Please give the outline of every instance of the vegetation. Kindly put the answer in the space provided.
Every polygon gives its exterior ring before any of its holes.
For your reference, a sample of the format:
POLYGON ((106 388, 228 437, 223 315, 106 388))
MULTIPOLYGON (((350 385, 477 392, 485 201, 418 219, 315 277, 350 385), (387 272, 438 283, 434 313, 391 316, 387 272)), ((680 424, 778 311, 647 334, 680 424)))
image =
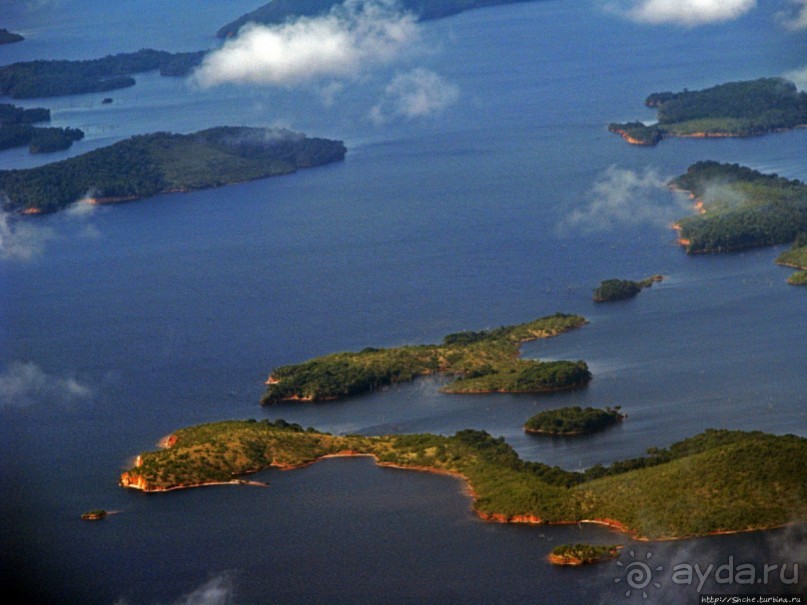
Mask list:
POLYGON ((680 233, 679 241, 689 253, 703 253, 724 252, 793 242, 800 233, 807 232, 807 185, 800 181, 787 179, 774 174, 767 175, 743 166, 707 161, 691 165, 685 174, 672 180, 671 184, 674 188, 689 191, 702 207, 702 214, 678 220, 676 227, 680 233))
POLYGON ((96 198, 127 199, 141 198, 165 192, 202 189, 293 172, 297 169, 342 160, 346 152, 343 142, 314 138, 284 130, 236 127, 218 127, 187 135, 160 133, 137 136, 79 156, 32 169, 0 171, 0 197, 4 211, 51 212, 63 208, 93 191, 96 198))
POLYGON ((442 344, 407 346, 387 349, 367 348, 359 352, 343 352, 320 357, 298 364, 282 366, 273 370, 261 403, 270 404, 286 400, 320 401, 348 396, 373 390, 386 385, 412 380, 420 375, 439 374, 452 374, 457 378, 442 389, 446 392, 459 393, 492 392, 536 392, 583 386, 592 377, 584 362, 559 361, 545 362, 518 359, 520 343, 538 338, 548 337, 583 325, 587 321, 581 316, 558 314, 523 324, 489 330, 461 332, 446 336, 442 344))
POLYGON ((603 409, 588 407, 573 406, 564 408, 544 411, 528 419, 524 426, 525 432, 554 435, 578 435, 587 434, 602 430, 624 419, 625 415, 620 412, 621 406, 609 407, 603 409))
POLYGON ((646 100, 646 106, 657 108, 658 124, 646 126, 640 122, 613 123, 608 126, 611 131, 620 134, 631 143, 645 145, 654 145, 667 136, 701 137, 718 136, 753 136, 807 125, 807 93, 799 92, 795 84, 782 78, 762 78, 758 80, 726 83, 699 91, 693 91, 653 93, 646 100))
POLYGON ((96 509, 86 512, 81 515, 81 518, 85 520, 98 520, 103 519, 108 515, 107 511, 100 509, 96 509))
MULTIPOLYGON (((326 13, 335 6, 343 3, 339 0, 273 0, 268 3, 224 26, 219 29, 216 36, 223 38, 234 36, 242 26, 250 22, 262 24, 279 24, 297 17, 304 16, 310 17, 326 13)), ((442 18, 475 8, 529 1, 531 0, 400 0, 400 4, 403 10, 411 12, 421 20, 428 20, 442 18)))
POLYGON ((485 432, 467 429, 449 437, 427 434, 377 436, 335 436, 283 422, 246 420, 204 424, 175 431, 169 448, 140 454, 134 467, 122 474, 120 484, 152 492, 219 482, 231 482, 241 475, 269 467, 291 468, 313 462, 328 454, 372 455, 382 465, 436 470, 464 476, 473 491, 475 511, 485 518, 502 521, 525 519, 536 522, 559 523, 601 520, 648 538, 660 539, 764 528, 807 519, 807 439, 791 435, 778 436, 756 432, 711 430, 663 449, 650 449, 647 457, 617 462, 608 467, 598 465, 584 472, 573 472, 536 462, 524 462, 503 438, 495 438, 485 432))
POLYGON ((800 234, 796 239, 791 249, 779 255, 776 260, 777 264, 796 268, 801 270, 796 272, 789 277, 788 282, 793 285, 807 285, 807 232, 800 234))
POLYGON ((0 44, 5 44, 22 41, 24 38, 21 34, 14 33, 4 28, 0 28, 0 44))
POLYGON ((31 153, 37 153, 50 152, 69 148, 73 142, 82 139, 84 135, 82 130, 70 128, 45 128, 33 126, 34 123, 50 121, 50 110, 45 108, 38 108, 26 109, 9 104, 0 104, 0 150, 27 145, 31 153))
POLYGON ((173 53, 148 49, 142 49, 133 53, 123 53, 92 60, 41 60, 16 63, 0 67, 0 95, 19 99, 26 98, 49 97, 96 92, 101 92, 133 86, 136 82, 130 75, 143 72, 157 70, 164 76, 185 76, 203 60, 204 52, 173 53))
POLYGON ((559 545, 552 550, 549 557, 550 562, 557 565, 570 565, 575 566, 579 565, 596 563, 607 559, 611 559, 617 556, 622 545, 595 545, 580 543, 559 545))
POLYGON ((655 275, 640 281, 635 281, 616 279, 611 279, 602 281, 599 287, 594 290, 593 299, 596 302, 602 302, 626 299, 636 296, 642 289, 651 287, 654 282, 659 282, 663 280, 662 275, 655 275))

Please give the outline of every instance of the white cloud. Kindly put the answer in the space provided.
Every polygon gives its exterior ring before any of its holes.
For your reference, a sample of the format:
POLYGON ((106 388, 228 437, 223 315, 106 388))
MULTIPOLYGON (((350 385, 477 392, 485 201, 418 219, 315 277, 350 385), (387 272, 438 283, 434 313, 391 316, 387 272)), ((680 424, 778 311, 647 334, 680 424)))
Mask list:
POLYGON ((410 119, 434 116, 459 99, 459 90, 457 86, 448 82, 436 73, 423 68, 416 68, 409 72, 397 75, 385 89, 384 99, 371 109, 371 117, 375 123, 383 123, 393 116, 398 116, 410 119))
POLYGON ((15 216, 9 213, 0 211, 0 259, 7 260, 19 260, 26 261, 42 254, 46 242, 56 236, 52 229, 33 224, 36 219, 15 216))
POLYGON ((784 77, 794 82, 801 91, 807 91, 807 66, 788 72, 784 76, 784 77))
POLYGON ((589 232, 610 230, 618 225, 630 225, 651 224, 661 226, 667 226, 688 211, 688 203, 680 196, 672 196, 672 204, 669 196, 658 194, 667 189, 667 179, 660 176, 655 169, 647 168, 641 173, 632 170, 611 166, 602 173, 591 189, 590 200, 583 206, 572 211, 559 227, 560 232, 566 232, 577 229, 589 232))
POLYGON ((241 29, 236 38, 227 41, 222 48, 209 54, 194 75, 195 82, 202 86, 213 86, 227 82, 278 85, 290 87, 330 79, 353 79, 359 77, 369 67, 386 64, 398 58, 403 50, 416 41, 418 33, 414 15, 401 13, 392 0, 349 0, 343 5, 337 5, 328 14, 316 17, 303 17, 291 22, 270 26, 248 24, 241 29))
POLYGON ((789 10, 781 11, 777 15, 784 27, 790 30, 802 30, 807 29, 807 0, 790 0, 790 5, 789 10))
POLYGON ((80 383, 73 377, 60 377, 47 374, 36 364, 32 362, 11 362, 0 374, 0 407, 23 407, 45 401, 51 402, 70 403, 80 400, 91 398, 93 393, 90 388, 80 383))
POLYGON ((756 7, 756 0, 617 0, 616 4, 611 3, 612 8, 636 21, 655 24, 671 23, 689 26, 696 26, 716 22, 728 21, 738 18, 756 7))

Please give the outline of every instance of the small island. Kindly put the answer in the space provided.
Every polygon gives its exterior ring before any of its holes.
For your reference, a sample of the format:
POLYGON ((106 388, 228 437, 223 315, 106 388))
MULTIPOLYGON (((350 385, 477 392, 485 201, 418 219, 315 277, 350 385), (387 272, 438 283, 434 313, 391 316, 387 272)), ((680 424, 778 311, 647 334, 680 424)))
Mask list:
POLYGON ((683 246, 688 254, 730 252, 756 247, 793 243, 799 234, 807 232, 807 184, 795 179, 791 180, 775 174, 764 174, 747 167, 704 160, 690 166, 685 174, 670 181, 670 188, 689 192, 695 202, 700 214, 680 219, 674 226, 679 232, 679 244, 683 246))
MULTIPOLYGON (((344 3, 342 0, 273 0, 221 27, 216 34, 220 38, 227 38, 236 35, 239 29, 248 23, 256 23, 265 25, 280 24, 301 17, 313 17, 324 14, 336 6, 344 3)), ((401 0, 399 3, 402 10, 413 14, 422 21, 444 18, 464 11, 482 7, 524 2, 533 0, 401 0)))
POLYGON ((20 62, 0 67, 0 95, 18 99, 50 97, 108 91, 134 86, 136 82, 131 76, 138 73, 158 70, 162 76, 185 76, 202 62, 205 51, 174 53, 149 49, 142 49, 132 53, 122 53, 91 60, 44 60, 20 62))
POLYGON ((743 137, 760 135, 787 130, 807 125, 807 93, 799 91, 794 83, 783 78, 773 77, 750 81, 730 82, 699 91, 668 92, 654 93, 647 97, 645 105, 657 109, 657 123, 647 124, 640 121, 609 124, 609 130, 620 135, 630 144, 652 146, 667 137, 743 137))
POLYGON ((81 517, 84 520, 100 520, 105 518, 108 514, 106 510, 100 509, 96 509, 89 511, 82 514, 81 517))
POLYGON ((151 493, 216 484, 243 484, 238 477, 267 468, 294 469, 334 456, 370 456, 381 466, 449 474, 463 479, 468 484, 476 514, 490 522, 546 524, 600 523, 645 539, 671 539, 770 528, 807 519, 807 439, 798 436, 712 429, 663 449, 651 448, 644 457, 616 461, 609 466, 597 465, 583 471, 570 471, 538 462, 522 460, 506 441, 479 430, 465 429, 451 436, 420 434, 373 436, 354 435, 336 436, 286 421, 250 420, 209 423, 180 429, 163 441, 163 448, 138 455, 135 464, 120 476, 120 485, 151 493))
POLYGON ((414 380, 418 376, 438 374, 450 375, 456 378, 441 389, 448 393, 533 393, 583 387, 592 377, 584 361, 549 361, 525 360, 518 357, 521 343, 540 338, 550 337, 586 324, 584 317, 559 313, 523 324, 501 327, 490 330, 460 332, 446 336, 441 345, 420 345, 383 349, 368 347, 359 352, 335 353, 297 364, 283 366, 273 370, 267 382, 267 389, 260 403, 266 405, 286 401, 325 401, 368 392, 387 385, 414 380))
POLYGON ((50 110, 46 108, 36 108, 26 109, 9 104, 0 104, 0 150, 28 145, 30 154, 43 153, 67 149, 71 146, 74 141, 80 140, 85 136, 82 130, 71 128, 55 128, 34 126, 34 124, 51 121, 50 110))
POLYGON ((549 562, 555 565, 568 566, 577 566, 596 563, 615 558, 622 547, 621 545, 595 545, 580 543, 559 545, 553 549, 548 558, 549 562))
POLYGON ((663 276, 659 275, 655 275, 640 281, 636 281, 617 279, 610 279, 602 281, 599 286, 594 290, 593 299, 596 302, 603 302, 628 299, 634 297, 645 288, 649 288, 656 282, 662 282, 663 276))
POLYGON ((525 432, 535 434, 543 434, 557 436, 571 436, 584 435, 603 430, 625 419, 626 415, 620 412, 622 406, 608 407, 603 409, 588 407, 573 406, 545 411, 529 418, 524 425, 525 432))
POLYGON ((30 214, 57 211, 92 194, 91 202, 106 203, 139 199, 162 193, 188 191, 222 186, 228 184, 293 173, 297 170, 343 160, 347 150, 341 141, 307 137, 302 134, 280 129, 236 127, 217 127, 186 135, 162 133, 135 136, 106 147, 94 150, 79 156, 35 168, 18 170, 0 170, 0 197, 3 211, 30 214))
POLYGON ((775 263, 780 265, 795 268, 800 270, 791 275, 787 280, 790 285, 807 285, 807 232, 799 235, 796 239, 791 249, 780 254, 775 263))
POLYGON ((22 41, 25 39, 22 35, 12 32, 4 28, 0 28, 0 45, 12 43, 22 41))

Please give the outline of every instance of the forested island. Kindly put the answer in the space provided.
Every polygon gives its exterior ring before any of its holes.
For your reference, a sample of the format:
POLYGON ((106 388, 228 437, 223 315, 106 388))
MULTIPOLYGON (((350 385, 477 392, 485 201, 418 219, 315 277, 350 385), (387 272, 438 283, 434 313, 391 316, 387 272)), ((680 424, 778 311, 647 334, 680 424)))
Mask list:
POLYGON ((27 145, 32 154, 57 151, 69 148, 74 141, 81 140, 85 135, 80 129, 43 127, 33 125, 42 122, 49 122, 51 118, 49 108, 34 108, 26 109, 9 104, 0 104, 0 150, 27 145))
POLYGON ((164 440, 165 449, 139 454, 133 467, 121 474, 120 485, 151 492, 222 483, 237 483, 240 476, 270 467, 289 469, 306 465, 327 456, 370 455, 381 465, 446 473, 464 478, 473 494, 475 512, 487 520, 502 522, 552 523, 600 522, 647 539, 665 539, 768 528, 807 519, 807 439, 796 436, 712 429, 663 449, 649 449, 647 456, 616 462, 609 466, 597 465, 579 473, 537 462, 522 460, 509 444, 482 431, 465 429, 452 436, 425 434, 374 436, 336 436, 282 421, 248 420, 211 423, 180 429, 164 440))
POLYGON ((571 436, 588 434, 605 429, 623 420, 626 416, 620 412, 622 406, 608 407, 604 409, 588 407, 573 406, 544 411, 529 418, 524 425, 524 431, 530 433, 563 436, 571 436))
POLYGON ((434 374, 445 374, 457 377, 441 389, 446 393, 483 393, 500 392, 521 393, 550 391, 584 386, 592 377, 584 361, 538 361, 518 358, 520 344, 531 340, 553 336, 584 325, 586 321, 583 317, 558 313, 526 323, 489 330, 460 332, 446 336, 441 345, 418 345, 384 349, 368 347, 359 352, 342 352, 319 357, 302 363, 278 367, 272 371, 261 403, 265 405, 291 400, 310 401, 330 400, 366 392, 388 385, 412 380, 419 376, 434 374))
POLYGON ((620 545, 593 545, 580 543, 559 545, 553 549, 548 558, 549 562, 555 565, 574 566, 597 563, 606 560, 614 558, 617 556, 621 547, 620 545))
MULTIPOLYGON (((326 13, 335 6, 343 3, 342 0, 274 0, 244 15, 220 28, 217 33, 218 38, 226 38, 236 35, 239 29, 247 23, 256 23, 265 25, 280 24, 298 17, 312 17, 326 13)), ((451 16, 470 9, 529 1, 535 0, 400 0, 399 4, 402 10, 413 13, 420 20, 431 20, 451 16)))
POLYGON ((733 251, 763 246, 792 243, 800 233, 807 233, 807 185, 799 180, 792 180, 773 174, 763 174, 753 169, 735 164, 725 164, 712 161, 704 161, 691 165, 685 174, 670 181, 671 188, 688 191, 695 200, 702 213, 681 219, 674 226, 679 232, 679 243, 685 247, 687 253, 715 253, 733 251))
POLYGON ((41 60, 20 62, 0 67, 0 95, 18 99, 49 97, 108 91, 135 85, 133 74, 157 70, 164 76, 184 76, 201 63, 205 51, 174 53, 149 49, 142 49, 136 52, 116 54, 93 60, 41 60))
POLYGON ((807 232, 800 234, 796 239, 791 249, 780 254, 775 263, 782 265, 795 268, 800 270, 791 275, 788 279, 788 283, 795 285, 807 285, 807 232))
POLYGON ((10 31, 4 28, 0 28, 0 45, 23 41, 24 37, 21 35, 10 31))
POLYGON ((605 302, 609 301, 622 300, 635 297, 641 290, 651 287, 655 282, 659 282, 663 280, 663 276, 659 275, 655 275, 640 281, 636 281, 617 279, 610 279, 602 281, 598 287, 594 290, 593 299, 596 302, 605 302))
POLYGON ((136 136, 73 158, 30 169, 0 171, 0 195, 3 210, 28 213, 53 212, 89 195, 97 202, 134 200, 162 193, 195 190, 290 173, 299 169, 342 160, 347 150, 341 141, 314 138, 282 129, 235 127, 217 127, 189 134, 156 133, 136 136))
POLYGON ((799 91, 794 83, 782 78, 775 77, 746 81, 726 83, 699 91, 668 92, 654 93, 647 97, 645 104, 657 109, 657 123, 649 125, 639 121, 609 124, 609 130, 621 135, 629 143, 640 145, 654 145, 666 137, 720 137, 733 136, 740 137, 760 135, 807 125, 807 93, 799 91))

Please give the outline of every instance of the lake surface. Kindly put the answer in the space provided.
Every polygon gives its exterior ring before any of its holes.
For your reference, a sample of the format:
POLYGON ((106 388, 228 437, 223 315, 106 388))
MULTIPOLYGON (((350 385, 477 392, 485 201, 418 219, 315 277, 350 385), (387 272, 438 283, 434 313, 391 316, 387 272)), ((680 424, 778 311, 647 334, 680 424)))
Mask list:
MULTIPOLYGON (((676 563, 724 564, 731 558, 760 565, 805 562, 804 527, 660 544, 637 543, 605 528, 504 526, 478 521, 460 482, 452 478, 378 468, 368 459, 336 459, 291 472, 266 471, 269 488, 214 487, 153 496, 120 488, 116 480, 134 456, 180 426, 228 418, 279 418, 336 433, 452 432, 471 427, 504 436, 525 458, 576 469, 642 454, 714 427, 807 435, 805 291, 785 284, 789 271, 774 264, 779 248, 715 257, 687 257, 675 244, 670 222, 691 210, 662 183, 702 158, 733 162, 806 180, 807 130, 744 140, 668 140, 651 149, 630 146, 606 130, 607 122, 654 117, 641 103, 648 93, 786 73, 805 64, 805 33, 784 33, 775 22, 776 2, 729 23, 698 28, 632 24, 591 2, 558 0, 479 10, 420 26, 421 50, 348 84, 329 106, 312 90, 227 85, 203 91, 181 80, 143 74, 132 89, 18 103, 52 108, 54 124, 83 127, 88 137, 63 154, 30 157, 24 149, 0 153, 2 168, 26 167, 77 154, 134 134, 160 130, 188 132, 216 125, 279 125, 347 142, 346 162, 285 177, 41 218, 11 225, 37 255, 0 261, 0 441, 2 579, 29 592, 31 602, 122 604, 211 603, 696 603, 697 586, 672 585, 668 572, 676 563), (595 377, 585 390, 546 395, 441 395, 438 380, 423 380, 345 402, 260 408, 263 382, 273 367, 340 350, 439 341, 446 333, 519 323, 558 311, 583 314, 591 323, 578 331, 524 346, 525 356, 552 359, 586 359, 595 377), (414 67, 427 67, 458 87, 460 100, 435 117, 375 124, 368 116, 394 74, 414 67), (553 568, 544 560, 554 544, 584 542, 628 544, 619 561, 650 555, 664 567, 662 587, 626 597, 616 564, 573 570, 553 568), (522 433, 523 420, 541 410, 568 405, 621 405, 630 418, 615 429, 581 440, 535 438, 522 433), (638 279, 659 272, 666 279, 627 303, 594 305, 590 292, 606 277, 638 279), (119 512, 99 524, 81 522, 79 514, 95 507, 119 512), (607 193, 620 191, 605 214, 592 209, 607 193)), ((47 58, 89 58, 151 46, 176 52, 211 47, 216 28, 255 6, 243 0, 201 10, 191 1, 130 3, 114 10, 95 1, 11 4, 3 26, 28 36, 24 43, 0 47, 0 63, 47 58)), ((772 580, 753 588, 772 595, 800 588, 772 580)), ((701 592, 736 594, 743 588, 709 580, 701 592)))

